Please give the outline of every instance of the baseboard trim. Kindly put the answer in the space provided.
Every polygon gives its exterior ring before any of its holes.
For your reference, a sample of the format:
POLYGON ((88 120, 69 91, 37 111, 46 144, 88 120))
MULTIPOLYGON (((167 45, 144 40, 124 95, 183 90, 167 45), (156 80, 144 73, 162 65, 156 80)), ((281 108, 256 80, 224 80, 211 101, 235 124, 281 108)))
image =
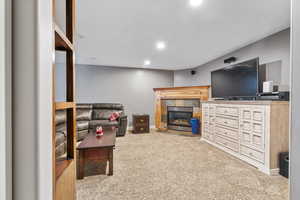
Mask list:
POLYGON ((270 175, 273 176, 278 176, 279 174, 279 168, 275 168, 277 169, 271 169, 270 171, 270 175))

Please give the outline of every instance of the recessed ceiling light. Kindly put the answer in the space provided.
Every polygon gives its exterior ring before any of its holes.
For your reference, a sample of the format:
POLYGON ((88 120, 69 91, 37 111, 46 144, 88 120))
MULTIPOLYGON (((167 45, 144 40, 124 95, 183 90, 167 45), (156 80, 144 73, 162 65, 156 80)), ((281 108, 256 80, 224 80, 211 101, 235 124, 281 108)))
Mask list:
POLYGON ((199 7, 203 2, 203 0, 189 0, 190 6, 195 7, 199 7))
POLYGON ((156 48, 159 50, 164 50, 166 47, 166 43, 163 41, 158 41, 156 44, 156 48))
POLYGON ((147 66, 151 64, 151 61, 149 60, 145 60, 144 63, 145 66, 147 66))

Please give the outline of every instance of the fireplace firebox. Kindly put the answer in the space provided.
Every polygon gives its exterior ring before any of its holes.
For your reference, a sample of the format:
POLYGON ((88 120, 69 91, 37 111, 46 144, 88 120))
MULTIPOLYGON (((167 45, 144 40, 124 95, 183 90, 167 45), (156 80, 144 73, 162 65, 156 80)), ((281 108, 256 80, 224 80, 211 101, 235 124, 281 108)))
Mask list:
POLYGON ((167 109, 167 123, 168 129, 183 131, 189 131, 190 133, 191 129, 192 131, 190 121, 193 116, 193 107, 174 106, 168 106, 167 109))

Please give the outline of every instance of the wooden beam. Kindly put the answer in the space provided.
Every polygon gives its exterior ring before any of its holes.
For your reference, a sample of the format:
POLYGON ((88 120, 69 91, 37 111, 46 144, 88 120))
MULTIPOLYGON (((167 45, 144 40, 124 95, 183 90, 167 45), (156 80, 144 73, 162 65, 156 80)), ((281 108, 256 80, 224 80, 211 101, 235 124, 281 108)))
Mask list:
POLYGON ((71 52, 74 48, 73 45, 63 32, 59 27, 59 26, 54 23, 55 35, 55 49, 58 50, 66 51, 67 50, 71 50, 71 52))
POLYGON ((75 107, 75 103, 73 102, 56 102, 55 105, 55 110, 63 110, 70 109, 75 107))
POLYGON ((71 164, 72 160, 60 160, 62 161, 57 161, 56 164, 56 169, 55 167, 56 171, 55 172, 56 180, 60 177, 66 168, 71 164))

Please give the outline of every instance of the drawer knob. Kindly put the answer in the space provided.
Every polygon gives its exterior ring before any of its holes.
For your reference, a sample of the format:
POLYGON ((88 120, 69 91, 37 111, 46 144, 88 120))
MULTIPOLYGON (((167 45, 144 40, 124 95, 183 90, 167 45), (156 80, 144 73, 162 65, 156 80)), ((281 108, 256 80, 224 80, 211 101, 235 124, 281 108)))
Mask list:
POLYGON ((144 130, 144 128, 140 128, 140 130, 144 130))
POLYGON ((142 119, 139 121, 144 122, 144 120, 142 119))

